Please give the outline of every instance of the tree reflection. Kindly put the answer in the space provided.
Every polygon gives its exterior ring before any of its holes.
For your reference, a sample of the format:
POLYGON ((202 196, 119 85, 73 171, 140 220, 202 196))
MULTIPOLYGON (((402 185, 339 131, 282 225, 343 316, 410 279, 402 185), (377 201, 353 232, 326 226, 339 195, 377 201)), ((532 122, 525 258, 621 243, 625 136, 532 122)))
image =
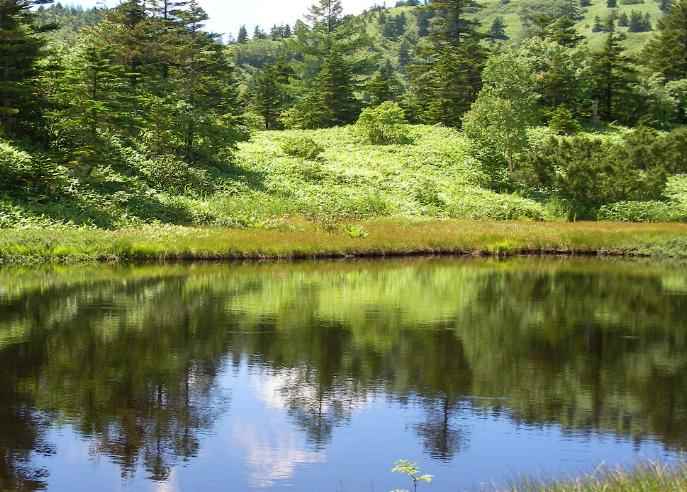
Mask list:
POLYGON ((564 429, 586 432, 610 432, 640 440, 651 435, 673 448, 687 449, 687 289, 687 276, 671 268, 618 263, 550 262, 466 263, 442 261, 417 261, 409 265, 402 262, 304 265, 168 267, 0 273, 0 284, 9 285, 0 301, 0 489, 32 490, 45 486, 43 471, 31 468, 33 453, 51 453, 44 434, 50 421, 67 422, 94 443, 94 450, 118 463, 126 478, 142 467, 152 480, 165 480, 176 463, 198 455, 202 435, 229 404, 216 382, 227 362, 264 372, 279 383, 277 392, 284 409, 316 450, 329 445, 338 426, 346 425, 369 398, 384 397, 398 404, 418 404, 424 417, 412 427, 428 454, 438 460, 450 460, 469 444, 469 429, 460 428, 461 412, 500 413, 518 422, 559 425, 564 429))

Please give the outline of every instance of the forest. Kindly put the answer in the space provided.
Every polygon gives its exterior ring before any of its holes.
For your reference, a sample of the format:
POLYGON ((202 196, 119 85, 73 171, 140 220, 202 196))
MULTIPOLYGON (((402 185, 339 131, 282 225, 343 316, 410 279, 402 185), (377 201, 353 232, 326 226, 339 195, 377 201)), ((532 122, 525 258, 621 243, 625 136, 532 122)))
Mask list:
POLYGON ((317 0, 297 24, 242 28, 235 36, 210 33, 205 26, 209 18, 196 0, 126 0, 114 8, 81 9, 41 0, 0 0, 0 228, 88 227, 114 229, 152 224, 254 228, 282 227, 297 218, 332 228, 343 222, 384 217, 556 221, 684 222, 687 212, 687 0, 467 0, 399 1, 394 7, 373 7, 359 15, 344 15, 345 0, 317 0))

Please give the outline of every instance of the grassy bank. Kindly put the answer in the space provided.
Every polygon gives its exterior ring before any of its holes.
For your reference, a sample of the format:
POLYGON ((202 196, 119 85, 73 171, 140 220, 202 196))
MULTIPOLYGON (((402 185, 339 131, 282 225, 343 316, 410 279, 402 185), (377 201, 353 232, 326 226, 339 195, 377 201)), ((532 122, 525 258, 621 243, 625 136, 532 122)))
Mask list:
POLYGON ((508 492, 684 492, 687 488, 687 467, 670 468, 662 465, 655 464, 641 467, 633 471, 627 471, 621 470, 599 473, 593 476, 565 482, 545 484, 527 483, 513 488, 508 492))
POLYGON ((611 255, 687 258, 687 225, 677 224, 548 223, 526 222, 486 222, 447 220, 381 219, 326 226, 296 220, 285 221, 276 227, 259 229, 197 228, 174 226, 152 226, 111 231, 85 228, 5 229, 0 236, 0 262, 5 264, 20 263, 103 261, 216 260, 273 258, 279 259, 361 256, 382 256, 424 254, 503 255, 534 254, 611 255))

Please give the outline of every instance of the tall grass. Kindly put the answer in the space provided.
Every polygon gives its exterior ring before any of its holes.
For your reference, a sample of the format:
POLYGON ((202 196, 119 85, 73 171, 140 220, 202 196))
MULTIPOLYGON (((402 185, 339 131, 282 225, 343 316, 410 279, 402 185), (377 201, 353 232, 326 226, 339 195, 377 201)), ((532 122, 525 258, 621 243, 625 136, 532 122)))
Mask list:
POLYGON ((494 255, 500 256, 526 254, 603 255, 645 256, 678 258, 687 258, 687 225, 677 224, 548 223, 532 222, 482 222, 451 220, 404 219, 378 219, 345 223, 317 224, 304 220, 283 221, 260 228, 234 229, 216 227, 150 226, 117 230, 106 230, 68 227, 11 229, 0 230, 0 263, 166 260, 218 260, 271 258, 278 259, 365 256, 392 256, 422 254, 494 255))
POLYGON ((671 467, 659 464, 648 464, 631 471, 621 469, 601 471, 593 475, 575 480, 552 483, 527 482, 513 487, 507 492, 683 492, 687 491, 687 466, 671 467))

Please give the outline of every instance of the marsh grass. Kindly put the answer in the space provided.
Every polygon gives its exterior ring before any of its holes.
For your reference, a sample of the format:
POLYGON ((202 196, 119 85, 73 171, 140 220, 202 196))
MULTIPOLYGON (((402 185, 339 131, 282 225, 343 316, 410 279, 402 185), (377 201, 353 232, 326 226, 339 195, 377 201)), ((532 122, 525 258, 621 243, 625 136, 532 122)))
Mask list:
POLYGON ((508 489, 508 492, 682 492, 687 491, 687 466, 671 467, 660 464, 647 464, 632 470, 617 469, 613 470, 602 470, 590 476, 574 480, 554 483, 540 483, 535 481, 525 482, 508 489))
POLYGON ((0 231, 0 263, 80 262, 105 261, 121 262, 132 261, 325 258, 330 257, 364 257, 441 254, 488 256, 506 256, 530 254, 641 256, 687 258, 687 225, 677 224, 552 223, 530 222, 487 222, 417 219, 380 219, 342 223, 320 224, 301 219, 290 219, 267 227, 243 229, 211 227, 155 226, 114 230, 63 227, 43 228, 5 229, 0 231))

